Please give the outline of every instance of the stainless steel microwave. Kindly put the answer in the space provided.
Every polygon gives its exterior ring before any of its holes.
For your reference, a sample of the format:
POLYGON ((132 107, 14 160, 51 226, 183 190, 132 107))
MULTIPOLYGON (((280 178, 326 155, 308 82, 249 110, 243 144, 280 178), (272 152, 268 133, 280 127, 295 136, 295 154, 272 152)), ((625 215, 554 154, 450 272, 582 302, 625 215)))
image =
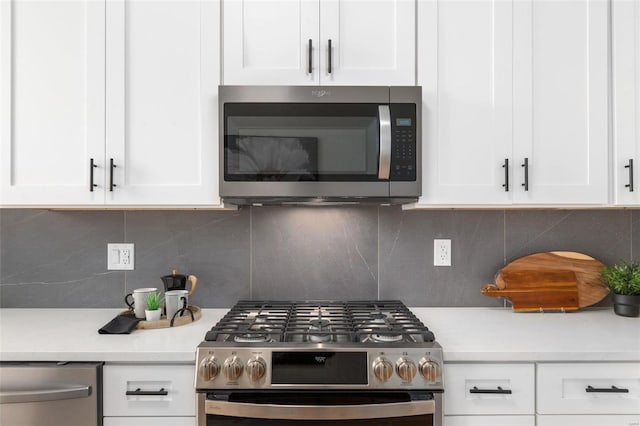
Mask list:
POLYGON ((277 204, 300 203, 405 203, 415 201, 421 193, 421 87, 271 86, 219 86, 220 140, 220 195, 227 204, 277 204))

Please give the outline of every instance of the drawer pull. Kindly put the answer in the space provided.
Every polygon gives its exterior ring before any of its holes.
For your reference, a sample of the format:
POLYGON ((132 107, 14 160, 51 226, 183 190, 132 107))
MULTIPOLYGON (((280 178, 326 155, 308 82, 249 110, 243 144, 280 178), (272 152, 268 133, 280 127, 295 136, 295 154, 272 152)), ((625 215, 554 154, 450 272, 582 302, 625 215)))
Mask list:
POLYGON ((589 385, 585 390, 588 393, 629 393, 629 389, 621 388, 612 385, 611 388, 595 388, 589 385))
POLYGON ((497 389, 480 389, 476 386, 475 386, 468 391, 472 394, 512 394, 512 390, 508 389, 504 389, 498 385, 497 389))
POLYGON ((163 388, 157 391, 144 391, 140 389, 142 388, 138 388, 134 391, 126 391, 126 395, 129 396, 133 395, 134 396, 164 396, 168 395, 168 391, 163 388))

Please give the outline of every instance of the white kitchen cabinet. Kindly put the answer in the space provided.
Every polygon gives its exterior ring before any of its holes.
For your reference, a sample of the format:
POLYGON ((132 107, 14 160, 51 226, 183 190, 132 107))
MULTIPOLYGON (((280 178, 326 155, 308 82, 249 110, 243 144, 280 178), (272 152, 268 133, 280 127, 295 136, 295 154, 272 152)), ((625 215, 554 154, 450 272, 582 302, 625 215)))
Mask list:
POLYGON ((608 197, 608 0, 562 0, 554 1, 520 0, 514 2, 514 38, 513 121, 515 186, 514 201, 520 204, 607 204, 608 197), (528 180, 525 163, 528 159, 528 180), (521 187, 527 182, 528 188, 521 187))
POLYGON ((535 416, 533 415, 526 416, 522 415, 518 416, 444 416, 443 423, 444 426, 535 426, 535 416))
POLYGON ((107 171, 105 187, 109 185, 112 172, 115 187, 106 189, 106 203, 121 205, 208 205, 219 204, 217 175, 218 151, 216 142, 218 138, 217 90, 219 82, 219 34, 220 4, 214 1, 180 0, 173 1, 111 0, 107 3, 106 110, 107 118, 105 163, 107 171), (111 172, 109 165, 112 158, 116 166, 111 172))
POLYGON ((637 426, 640 422, 640 415, 633 415, 629 416, 619 415, 544 415, 540 416, 537 416, 537 426, 622 426, 637 426))
POLYGON ((103 166, 105 117, 105 1, 87 0, 68 2, 34 1, 0 1, 0 205, 16 205, 103 204, 103 169, 96 169, 94 182, 100 187, 95 191, 89 191, 91 158, 103 166))
POLYGON ((538 365, 537 374, 537 413, 543 415, 552 414, 591 415, 616 415, 629 414, 640 415, 640 363, 551 363, 538 365))
POLYGON ((640 73, 640 0, 614 0, 611 5, 612 11, 612 68, 613 74, 612 95, 613 101, 612 105, 614 153, 612 164, 615 203, 621 205, 636 205, 640 203, 640 128, 640 81, 639 77, 640 73))
POLYGON ((172 424, 167 420, 175 421, 182 425, 195 425, 195 392, 193 386, 195 370, 194 365, 180 364, 106 364, 103 370, 103 413, 105 426, 145 425, 153 423, 154 418, 161 418, 155 425, 172 424), (135 395, 136 392, 158 393, 147 395, 135 395))
POLYGON ((0 2, 1 60, 0 78, 2 126, 0 130, 2 206, 164 206, 168 205, 211 206, 219 204, 217 176, 217 89, 219 82, 219 34, 220 4, 216 1, 173 1, 111 0, 103 1, 43 2, 0 2))
POLYGON ((500 1, 486 0, 454 2, 427 0, 418 4, 418 84, 423 85, 423 195, 417 205, 599 205, 608 203, 608 4, 606 0, 575 0, 541 1, 536 0, 500 1))
POLYGON ((415 85, 415 0, 226 0, 223 5, 224 46, 223 51, 223 84, 328 85, 415 85))
POLYGON ((423 135, 423 195, 420 202, 428 204, 510 204, 514 188, 512 183, 508 193, 503 185, 512 180, 512 2, 501 0, 463 1, 430 0, 418 2, 418 82, 423 91, 422 123, 423 135), (505 161, 510 162, 505 179, 505 161))

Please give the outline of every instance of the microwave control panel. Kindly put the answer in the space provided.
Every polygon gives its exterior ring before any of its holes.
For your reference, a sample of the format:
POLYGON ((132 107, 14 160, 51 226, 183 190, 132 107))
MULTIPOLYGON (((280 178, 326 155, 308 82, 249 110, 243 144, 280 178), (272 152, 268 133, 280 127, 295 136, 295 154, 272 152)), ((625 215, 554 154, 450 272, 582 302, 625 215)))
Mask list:
POLYGON ((390 108, 391 114, 391 126, 392 130, 391 151, 391 160, 390 181, 416 181, 417 156, 416 143, 417 134, 416 123, 416 111, 415 104, 392 104, 390 108))

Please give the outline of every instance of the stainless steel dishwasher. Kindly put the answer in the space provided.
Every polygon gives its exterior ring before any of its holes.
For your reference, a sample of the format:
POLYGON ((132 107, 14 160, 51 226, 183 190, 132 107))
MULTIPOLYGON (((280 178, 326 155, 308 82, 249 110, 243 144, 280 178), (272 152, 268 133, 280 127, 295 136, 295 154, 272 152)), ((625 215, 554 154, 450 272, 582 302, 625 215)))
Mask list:
POLYGON ((102 363, 88 362, 0 362, 0 426, 69 426, 102 426, 102 363))

